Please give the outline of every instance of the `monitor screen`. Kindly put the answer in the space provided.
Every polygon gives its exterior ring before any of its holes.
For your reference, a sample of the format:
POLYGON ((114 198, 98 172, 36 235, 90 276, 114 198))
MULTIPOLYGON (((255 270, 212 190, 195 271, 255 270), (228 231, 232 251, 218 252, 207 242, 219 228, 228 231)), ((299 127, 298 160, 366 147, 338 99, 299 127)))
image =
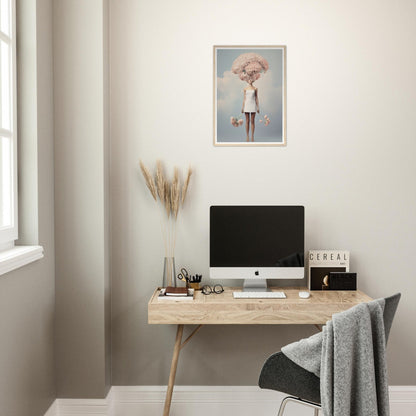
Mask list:
MULTIPOLYGON (((304 206, 212 206, 210 212, 210 268, 304 268, 304 206)), ((277 273, 276 278, 280 278, 277 273)))

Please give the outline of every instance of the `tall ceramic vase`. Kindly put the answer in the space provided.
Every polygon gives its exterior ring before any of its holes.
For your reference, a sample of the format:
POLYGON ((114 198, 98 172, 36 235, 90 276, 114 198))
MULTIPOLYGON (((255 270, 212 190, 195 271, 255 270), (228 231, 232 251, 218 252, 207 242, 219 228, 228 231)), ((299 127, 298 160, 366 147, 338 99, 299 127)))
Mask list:
POLYGON ((175 287, 177 286, 176 282, 175 263, 175 258, 173 257, 165 257, 164 260, 163 282, 163 287, 171 286, 175 287))

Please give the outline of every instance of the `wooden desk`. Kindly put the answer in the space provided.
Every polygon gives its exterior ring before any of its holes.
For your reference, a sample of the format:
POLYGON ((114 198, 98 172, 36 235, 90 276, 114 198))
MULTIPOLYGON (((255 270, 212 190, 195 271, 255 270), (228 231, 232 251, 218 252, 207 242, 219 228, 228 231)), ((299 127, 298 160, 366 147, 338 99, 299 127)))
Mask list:
POLYGON ((346 310, 355 305, 373 300, 362 291, 313 291, 309 299, 299 299, 298 292, 307 288, 271 288, 277 291, 284 291, 287 297, 286 299, 234 299, 232 292, 242 288, 226 288, 222 294, 203 295, 200 291, 196 291, 194 301, 171 300, 167 301, 158 301, 157 297, 160 289, 156 289, 148 304, 148 324, 174 324, 178 325, 163 415, 168 416, 169 414, 178 360, 180 351, 203 325, 210 324, 298 324, 324 325, 336 313, 346 310), (182 339, 184 325, 198 325, 183 343, 182 339))

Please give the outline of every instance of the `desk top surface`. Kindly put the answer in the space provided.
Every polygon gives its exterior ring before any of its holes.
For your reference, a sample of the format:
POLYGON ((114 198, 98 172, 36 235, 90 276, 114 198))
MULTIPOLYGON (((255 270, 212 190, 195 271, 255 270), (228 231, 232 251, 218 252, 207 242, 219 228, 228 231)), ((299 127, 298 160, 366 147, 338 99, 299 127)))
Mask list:
POLYGON ((240 288, 227 287, 222 294, 203 295, 200 291, 196 291, 194 300, 157 300, 160 288, 155 290, 148 304, 148 324, 317 324, 321 325, 330 320, 333 314, 346 310, 357 304, 373 300, 369 296, 360 291, 312 291, 309 299, 302 299, 298 297, 299 290, 308 290, 304 288, 270 288, 273 290, 286 292, 286 299, 234 299, 232 291, 242 290, 240 288))

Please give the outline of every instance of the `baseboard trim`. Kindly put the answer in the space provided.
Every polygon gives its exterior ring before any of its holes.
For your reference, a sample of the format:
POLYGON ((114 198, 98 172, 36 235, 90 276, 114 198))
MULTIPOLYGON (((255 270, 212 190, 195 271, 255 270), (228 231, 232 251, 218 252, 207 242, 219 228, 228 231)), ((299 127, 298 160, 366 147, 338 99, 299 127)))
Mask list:
POLYGON ((58 416, 58 400, 55 400, 52 404, 47 411, 44 416, 58 416))
POLYGON ((389 386, 389 393, 390 405, 392 416, 399 416, 416 415, 416 386, 389 386))
MULTIPOLYGON (((172 403, 254 403, 268 401, 276 402, 276 392, 269 390, 263 390, 256 386, 175 386, 172 403)), ((114 403, 164 403, 166 392, 166 386, 113 386, 112 389, 114 403)))
POLYGON ((58 407, 58 413, 54 416, 113 416, 113 394, 111 389, 106 398, 100 399, 57 399, 58 407))
MULTIPOLYGON (((275 414, 280 402, 285 395, 274 391, 262 390, 256 386, 176 386, 174 392, 172 403, 172 415, 191 416, 197 414, 201 416, 237 414, 243 416, 256 414, 275 414)), ((162 412, 166 390, 166 386, 113 386, 105 399, 57 399, 44 416, 159 416, 162 412)), ((416 414, 416 386, 390 386, 390 398, 391 416, 404 416, 416 414)), ((303 409, 295 405, 291 409, 288 404, 286 416, 298 416, 309 415, 307 408, 303 409)))

